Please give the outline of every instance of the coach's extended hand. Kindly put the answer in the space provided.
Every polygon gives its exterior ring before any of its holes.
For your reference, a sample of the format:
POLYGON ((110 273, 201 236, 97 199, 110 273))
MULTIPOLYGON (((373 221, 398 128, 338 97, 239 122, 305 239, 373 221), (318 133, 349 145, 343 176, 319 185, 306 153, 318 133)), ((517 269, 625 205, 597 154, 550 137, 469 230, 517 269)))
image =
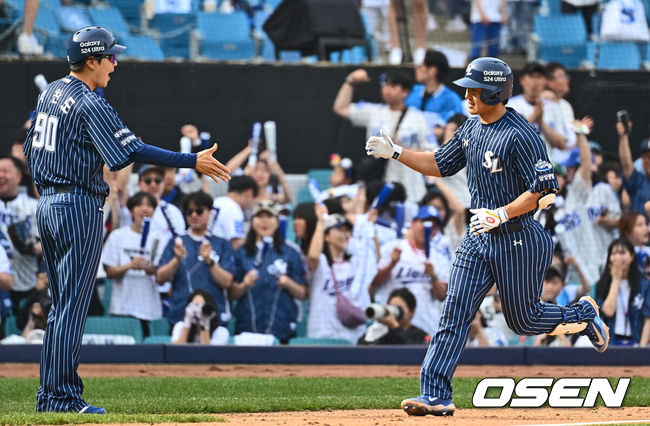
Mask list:
POLYGON ((210 177, 217 182, 221 181, 226 182, 231 179, 230 174, 231 170, 214 158, 213 153, 217 150, 218 146, 216 142, 211 148, 201 151, 197 155, 197 159, 195 169, 196 171, 204 174, 210 177))

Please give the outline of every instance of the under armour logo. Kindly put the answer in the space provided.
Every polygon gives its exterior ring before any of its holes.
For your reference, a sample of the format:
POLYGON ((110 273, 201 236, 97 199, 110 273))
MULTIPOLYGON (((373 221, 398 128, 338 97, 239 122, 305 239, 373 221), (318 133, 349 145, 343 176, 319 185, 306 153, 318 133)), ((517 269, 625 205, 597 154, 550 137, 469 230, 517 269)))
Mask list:
POLYGON ((520 245, 518 246, 523 246, 523 240, 521 239, 519 240, 513 240, 513 245, 515 246, 520 245))
POLYGON ((464 138, 463 141, 463 146, 466 147, 469 145, 469 140, 468 138, 464 138))

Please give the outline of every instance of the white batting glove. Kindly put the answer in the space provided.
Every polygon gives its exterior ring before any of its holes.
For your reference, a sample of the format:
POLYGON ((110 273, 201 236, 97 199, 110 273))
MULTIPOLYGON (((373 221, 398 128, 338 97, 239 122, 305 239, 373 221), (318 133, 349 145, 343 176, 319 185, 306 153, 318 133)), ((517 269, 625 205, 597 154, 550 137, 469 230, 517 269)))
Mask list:
POLYGON ((502 207, 495 209, 488 209, 484 208, 476 209, 470 209, 470 212, 474 214, 470 220, 470 231, 476 235, 486 232, 497 227, 509 219, 504 207, 502 207))
POLYGON ((390 137, 382 130, 380 130, 381 136, 382 137, 372 136, 366 141, 366 147, 367 155, 373 155, 381 158, 390 159, 398 159, 402 152, 402 147, 394 143, 390 137))

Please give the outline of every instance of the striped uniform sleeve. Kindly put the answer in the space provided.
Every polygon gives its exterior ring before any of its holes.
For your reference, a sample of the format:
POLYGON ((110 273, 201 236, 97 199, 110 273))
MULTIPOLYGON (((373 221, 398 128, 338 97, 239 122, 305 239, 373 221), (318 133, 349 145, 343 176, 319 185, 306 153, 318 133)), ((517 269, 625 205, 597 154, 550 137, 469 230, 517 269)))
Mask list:
POLYGON ((466 166, 467 160, 462 145, 460 134, 460 128, 450 140, 434 153, 435 159, 438 166, 443 177, 454 175, 464 168, 466 166))
POLYGON ((108 103, 105 99, 95 96, 92 94, 85 98, 83 110, 82 108, 86 130, 92 143, 104 161, 109 167, 111 171, 119 170, 125 167, 131 162, 128 155, 144 146, 144 145, 131 130, 127 128, 118 116, 116 112, 108 103))
POLYGON ((533 193, 538 193, 550 189, 559 189, 559 185, 552 165, 549 160, 547 151, 544 143, 538 134, 531 128, 523 131, 514 137, 512 161, 514 168, 524 182, 527 190, 533 193))

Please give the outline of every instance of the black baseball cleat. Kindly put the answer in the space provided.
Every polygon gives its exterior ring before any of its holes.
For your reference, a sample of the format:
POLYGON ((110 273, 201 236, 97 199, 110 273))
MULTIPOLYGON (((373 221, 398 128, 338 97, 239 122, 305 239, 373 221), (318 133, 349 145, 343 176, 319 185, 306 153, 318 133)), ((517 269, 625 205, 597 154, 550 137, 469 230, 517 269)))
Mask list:
POLYGON ((452 401, 424 395, 418 397, 402 400, 401 405, 402 409, 410 416, 423 416, 427 415, 442 416, 453 416, 455 410, 455 406, 452 401))

